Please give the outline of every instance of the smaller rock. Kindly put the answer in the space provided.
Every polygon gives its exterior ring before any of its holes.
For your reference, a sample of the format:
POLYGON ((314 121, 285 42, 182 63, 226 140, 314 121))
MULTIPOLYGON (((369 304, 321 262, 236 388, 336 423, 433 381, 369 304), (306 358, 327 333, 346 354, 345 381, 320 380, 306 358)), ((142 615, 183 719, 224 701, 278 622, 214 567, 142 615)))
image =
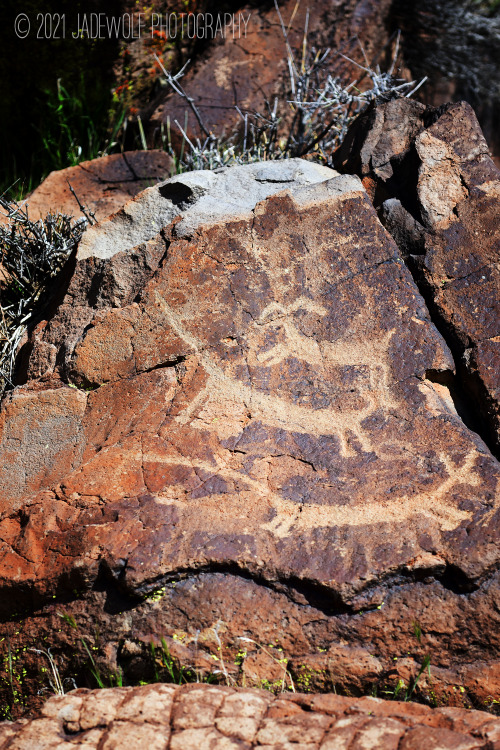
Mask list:
POLYGON ((70 183, 82 204, 95 213, 97 220, 103 219, 119 210, 125 203, 146 188, 170 176, 172 169, 172 159, 165 152, 158 150, 134 151, 105 156, 89 161, 83 162, 76 166, 52 172, 27 199, 30 217, 35 220, 44 217, 50 212, 58 211, 74 216, 80 214, 78 204, 68 185, 70 183))

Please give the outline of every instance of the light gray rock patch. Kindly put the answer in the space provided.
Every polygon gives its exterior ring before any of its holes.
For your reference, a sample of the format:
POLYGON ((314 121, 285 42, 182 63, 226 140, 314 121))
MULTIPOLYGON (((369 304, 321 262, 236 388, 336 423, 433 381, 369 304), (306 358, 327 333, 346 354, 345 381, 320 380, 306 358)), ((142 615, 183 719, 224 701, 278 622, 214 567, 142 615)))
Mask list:
POLYGON ((258 163, 241 166, 235 166, 214 171, 198 171, 176 176, 144 191, 115 215, 89 228, 83 236, 78 250, 77 259, 82 260, 91 257, 104 259, 113 257, 117 252, 126 252, 141 243, 149 240, 177 217, 182 217, 176 228, 176 234, 181 237, 191 235, 199 226, 219 222, 225 218, 248 218, 257 203, 285 189, 294 193, 299 188, 324 182, 338 176, 335 170, 300 159, 291 159, 286 161, 258 163))

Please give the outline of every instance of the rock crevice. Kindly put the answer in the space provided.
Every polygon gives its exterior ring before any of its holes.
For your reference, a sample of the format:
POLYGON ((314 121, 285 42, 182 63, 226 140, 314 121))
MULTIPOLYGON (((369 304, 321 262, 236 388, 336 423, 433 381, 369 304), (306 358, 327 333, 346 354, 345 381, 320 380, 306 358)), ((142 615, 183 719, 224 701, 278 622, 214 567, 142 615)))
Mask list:
POLYGON ((500 172, 493 163, 473 110, 463 102, 434 109, 406 99, 397 99, 375 107, 357 122, 334 158, 336 168, 359 174, 368 187, 382 221, 397 242, 403 257, 426 303, 432 319, 449 346, 455 360, 457 401, 468 427, 476 431, 497 458, 500 454, 498 356, 500 278, 498 268, 500 172), (388 122, 392 123, 389 134, 383 125, 388 122))

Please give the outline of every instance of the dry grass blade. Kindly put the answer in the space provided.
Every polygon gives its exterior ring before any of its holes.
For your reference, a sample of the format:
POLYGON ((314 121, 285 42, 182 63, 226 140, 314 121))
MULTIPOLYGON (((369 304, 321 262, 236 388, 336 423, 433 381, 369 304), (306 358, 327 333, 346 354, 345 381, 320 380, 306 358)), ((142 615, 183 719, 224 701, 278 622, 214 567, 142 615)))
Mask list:
MULTIPOLYGON (((188 134, 187 124, 183 127, 176 123, 183 140, 180 157, 171 145, 170 128, 165 146, 174 159, 177 173, 202 169, 214 169, 235 164, 244 164, 259 161, 304 157, 329 165, 333 153, 341 143, 352 121, 374 100, 410 96, 424 83, 425 79, 417 85, 394 77, 400 48, 400 38, 397 34, 394 55, 388 71, 382 72, 379 66, 370 64, 364 48, 360 45, 365 65, 361 65, 351 58, 340 55, 362 71, 360 78, 347 84, 329 73, 330 50, 318 50, 308 45, 309 12, 306 12, 304 32, 299 50, 293 51, 289 38, 289 31, 292 19, 286 27, 277 0, 274 1, 285 45, 286 62, 281 89, 283 93, 272 102, 265 101, 265 112, 236 109, 243 125, 229 137, 217 136, 210 132, 203 122, 199 108, 178 82, 184 74, 186 65, 175 75, 169 74, 157 57, 167 81, 175 93, 183 99, 194 114, 204 138, 200 139, 188 134), (358 88, 363 80, 364 90, 358 88)), ((300 6, 298 1, 291 18, 300 6)))
POLYGON ((13 373, 17 350, 32 317, 44 301, 49 285, 61 270, 71 253, 75 249, 88 222, 84 216, 73 223, 70 216, 63 214, 49 214, 44 220, 32 221, 29 216, 27 204, 9 200, 3 194, 0 198, 0 205, 7 218, 7 226, 0 226, 0 260, 3 276, 0 289, 0 397, 8 387, 13 387, 13 373))

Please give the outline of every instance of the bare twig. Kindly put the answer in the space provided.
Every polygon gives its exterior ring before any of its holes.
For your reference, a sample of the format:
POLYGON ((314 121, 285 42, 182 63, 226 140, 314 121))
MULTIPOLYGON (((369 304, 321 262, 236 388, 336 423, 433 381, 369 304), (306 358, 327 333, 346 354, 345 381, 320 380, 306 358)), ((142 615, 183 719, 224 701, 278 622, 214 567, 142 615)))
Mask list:
POLYGON ((243 125, 229 137, 213 135, 201 122, 201 118, 194 102, 179 84, 179 80, 184 73, 186 65, 175 75, 169 74, 158 59, 168 82, 176 93, 187 102, 194 113, 206 138, 202 141, 187 133, 187 123, 183 128, 175 122, 182 136, 181 155, 177 155, 171 145, 169 128, 168 149, 174 159, 178 171, 201 169, 213 169, 234 164, 243 164, 263 160, 305 157, 317 160, 327 165, 331 163, 331 157, 342 141, 352 121, 374 100, 413 95, 426 79, 417 85, 394 78, 400 47, 400 34, 396 35, 396 42, 391 64, 387 72, 382 72, 378 64, 370 63, 365 50, 358 39, 364 65, 345 55, 339 55, 361 71, 357 79, 347 83, 328 73, 330 49, 318 50, 308 45, 309 11, 305 15, 304 31, 299 51, 294 52, 290 43, 289 34, 293 18, 297 12, 300 0, 296 4, 287 27, 284 21, 277 0, 274 1, 285 45, 286 64, 282 89, 289 94, 265 101, 266 111, 243 112, 239 106, 235 107, 243 125))
POLYGON ((161 68, 165 76, 167 81, 177 94, 183 98, 188 104, 196 118, 200 128, 207 137, 210 138, 211 134, 205 126, 198 110, 195 104, 194 99, 187 94, 179 82, 180 78, 184 75, 185 70, 190 61, 189 59, 181 70, 173 77, 165 68, 161 60, 155 53, 154 56, 161 68))
POLYGON ((53 679, 49 678, 49 684, 56 695, 65 695, 65 692, 58 668, 49 648, 47 649, 42 649, 30 648, 29 650, 39 655, 42 655, 46 657, 49 663, 51 670, 53 679))
POLYGON ((86 207, 82 204, 70 182, 67 179, 67 183, 71 192, 75 198, 78 204, 79 208, 81 212, 85 217, 90 225, 95 224, 97 220, 94 212, 90 209, 86 207))

